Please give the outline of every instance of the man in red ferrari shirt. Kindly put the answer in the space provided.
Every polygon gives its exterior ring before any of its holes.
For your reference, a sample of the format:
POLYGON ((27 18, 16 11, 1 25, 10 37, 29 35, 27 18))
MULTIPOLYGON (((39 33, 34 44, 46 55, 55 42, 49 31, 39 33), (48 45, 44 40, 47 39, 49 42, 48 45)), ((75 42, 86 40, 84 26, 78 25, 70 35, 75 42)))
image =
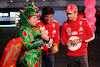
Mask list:
POLYGON ((69 4, 66 8, 66 11, 65 11, 67 14, 68 19, 67 21, 63 23, 61 30, 61 41, 63 45, 67 48, 67 55, 68 67, 88 67, 88 59, 87 52, 88 42, 89 42, 95 38, 92 29, 91 31, 91 27, 88 22, 89 21, 87 21, 81 17, 79 16, 78 15, 78 10, 77 6, 73 4, 69 4))
MULTIPOLYGON (((42 15, 36 25, 39 29, 40 27, 41 33, 47 34, 49 36, 49 40, 48 44, 44 44, 41 48, 44 50, 42 50, 43 54, 43 58, 42 58, 45 65, 44 66, 47 67, 54 67, 54 54, 58 52, 59 48, 58 50, 59 46, 59 23, 53 19, 53 17, 54 11, 52 7, 46 6, 44 7, 43 7, 42 11, 42 15)), ((43 62, 42 65, 43 66, 43 62)))

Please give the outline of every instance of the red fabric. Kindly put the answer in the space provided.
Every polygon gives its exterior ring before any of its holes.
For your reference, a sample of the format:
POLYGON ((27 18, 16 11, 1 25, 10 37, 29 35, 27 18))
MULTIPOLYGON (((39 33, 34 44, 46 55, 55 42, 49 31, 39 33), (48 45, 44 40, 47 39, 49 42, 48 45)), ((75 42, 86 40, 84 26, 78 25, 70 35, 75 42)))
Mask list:
POLYGON ((11 67, 9 66, 13 67, 16 67, 16 62, 18 58, 19 54, 20 53, 23 42, 23 39, 19 37, 15 38, 9 41, 6 47, 5 48, 0 61, 0 67, 11 67))
POLYGON ((40 46, 44 49, 41 51, 45 52, 43 51, 48 51, 48 48, 44 45, 40 46))
POLYGON ((81 38, 82 40, 82 45, 79 49, 75 51, 71 51, 67 49, 67 55, 70 56, 76 56, 87 55, 87 51, 88 43, 84 41, 91 39, 93 36, 93 32, 90 26, 86 20, 82 18, 78 17, 76 21, 75 22, 71 21, 64 22, 61 29, 61 42, 65 45, 66 44, 68 39, 69 39, 69 37, 73 36, 77 36, 81 38), (77 32, 77 34, 74 33, 73 35, 73 32, 77 32))
MULTIPOLYGON (((31 15, 27 18, 29 19, 33 16, 35 15, 31 15)), ((37 16, 38 17, 41 15, 37 16)))
POLYGON ((85 17, 85 13, 83 12, 79 12, 79 14, 77 15, 80 15, 83 19, 85 17))
POLYGON ((35 10, 38 11, 40 9, 36 7, 35 6, 35 10))
POLYGON ((34 67, 38 67, 38 64, 36 60, 34 67))
MULTIPOLYGON (((44 26, 45 26, 45 30, 49 31, 48 32, 48 37, 49 35, 52 40, 53 38, 53 43, 56 43, 58 46, 59 48, 59 23, 56 21, 52 19, 53 20, 49 23, 51 24, 48 24, 44 25, 44 23, 41 19, 37 22, 36 26, 39 28, 43 27, 44 26), (56 30, 56 33, 53 33, 54 30, 56 30)), ((51 54, 51 52, 48 52, 48 48, 46 46, 42 46, 44 47, 43 52, 45 51, 47 52, 43 54, 51 54)))
POLYGON ((18 21, 18 24, 20 24, 20 21, 18 21))
POLYGON ((29 19, 33 16, 35 15, 30 15, 28 19, 29 19))
POLYGON ((68 4, 70 5, 66 6, 66 11, 64 12, 71 13, 75 13, 73 12, 78 11, 77 6, 73 4, 68 4))
POLYGON ((25 9, 28 7, 26 6, 24 7, 22 8, 25 9))

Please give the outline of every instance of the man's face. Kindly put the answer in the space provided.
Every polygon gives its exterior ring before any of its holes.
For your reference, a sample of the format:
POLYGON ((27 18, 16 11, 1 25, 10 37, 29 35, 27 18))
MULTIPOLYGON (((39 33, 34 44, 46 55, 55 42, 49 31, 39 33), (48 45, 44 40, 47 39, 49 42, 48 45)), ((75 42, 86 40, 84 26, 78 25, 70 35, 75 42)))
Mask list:
POLYGON ((77 12, 73 12, 75 13, 67 13, 68 20, 70 21, 74 21, 75 18, 76 20, 77 12))
POLYGON ((49 24, 51 21, 53 17, 53 14, 47 14, 49 15, 44 15, 43 17, 43 21, 47 24, 49 24))
POLYGON ((37 16, 32 16, 31 18, 27 20, 28 24, 31 26, 36 26, 37 18, 37 16))

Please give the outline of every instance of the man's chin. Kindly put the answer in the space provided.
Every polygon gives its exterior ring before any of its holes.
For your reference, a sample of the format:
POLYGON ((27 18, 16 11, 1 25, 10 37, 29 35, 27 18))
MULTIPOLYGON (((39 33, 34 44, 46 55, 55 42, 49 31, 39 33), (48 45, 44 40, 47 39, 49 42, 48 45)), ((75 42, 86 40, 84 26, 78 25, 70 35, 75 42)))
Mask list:
POLYGON ((47 21, 47 25, 48 24, 52 21, 47 21))
POLYGON ((73 20, 69 19, 67 20, 71 21, 73 20))
POLYGON ((36 24, 35 24, 31 26, 36 26, 36 24))

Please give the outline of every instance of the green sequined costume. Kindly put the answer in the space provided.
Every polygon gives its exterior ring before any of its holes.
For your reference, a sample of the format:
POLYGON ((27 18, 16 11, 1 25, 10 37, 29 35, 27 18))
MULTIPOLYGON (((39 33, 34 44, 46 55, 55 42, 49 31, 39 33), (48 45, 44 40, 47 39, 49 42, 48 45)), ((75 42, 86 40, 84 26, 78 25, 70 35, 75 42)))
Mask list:
POLYGON ((22 14, 20 16, 21 20, 20 18, 20 27, 18 31, 18 35, 22 38, 23 38, 24 42, 24 44, 23 44, 21 52, 19 56, 19 63, 21 63, 22 67, 41 67, 41 61, 42 55, 41 57, 42 50, 40 48, 41 45, 43 45, 43 41, 40 37, 41 33, 40 31, 36 26, 32 27, 28 24, 27 20, 30 15, 38 14, 36 13, 36 9, 38 8, 31 7, 33 6, 28 6, 27 8, 23 10, 22 14))

